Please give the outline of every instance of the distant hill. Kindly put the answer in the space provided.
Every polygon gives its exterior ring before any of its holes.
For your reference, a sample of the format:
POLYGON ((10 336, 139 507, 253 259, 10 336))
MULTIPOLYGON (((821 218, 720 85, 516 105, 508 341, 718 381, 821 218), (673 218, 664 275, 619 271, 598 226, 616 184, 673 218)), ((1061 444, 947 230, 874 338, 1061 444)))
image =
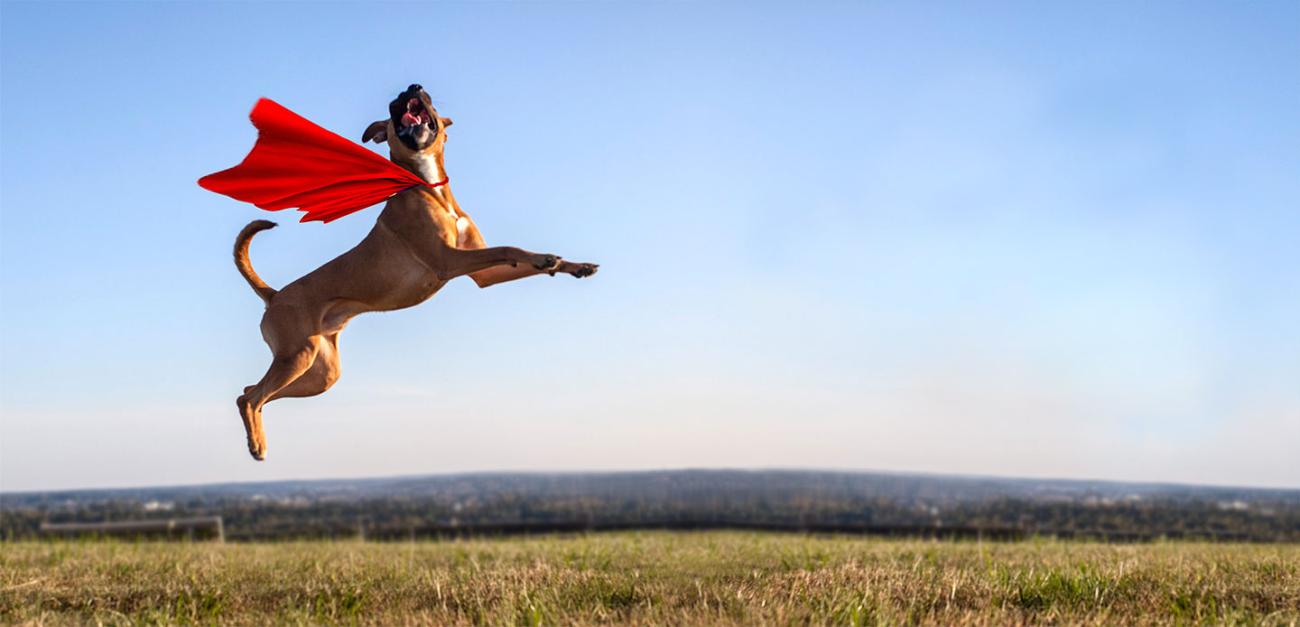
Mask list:
POLYGON ((683 470, 642 472, 534 474, 499 473, 256 483, 0 494, 0 538, 35 536, 41 522, 80 522, 216 514, 226 519, 227 537, 234 539, 363 536, 385 538, 471 533, 505 533, 642 528, 689 529, 731 527, 813 531, 999 538, 1037 534, 1138 540, 1161 537, 1300 542, 1300 490, 1267 489, 1063 480, 1043 480, 881 473, 800 471, 683 470))

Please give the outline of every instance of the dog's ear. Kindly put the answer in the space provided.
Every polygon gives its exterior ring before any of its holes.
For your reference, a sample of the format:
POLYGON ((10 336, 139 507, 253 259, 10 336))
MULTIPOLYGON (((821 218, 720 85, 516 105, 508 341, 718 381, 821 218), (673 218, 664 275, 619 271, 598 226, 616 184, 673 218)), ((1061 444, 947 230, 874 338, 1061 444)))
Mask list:
POLYGON ((388 120, 380 120, 372 123, 365 130, 362 137, 362 143, 374 140, 375 143, 383 143, 387 141, 387 130, 388 120))
POLYGON ((449 127, 453 125, 453 120, 447 116, 440 118, 441 123, 444 128, 449 127))

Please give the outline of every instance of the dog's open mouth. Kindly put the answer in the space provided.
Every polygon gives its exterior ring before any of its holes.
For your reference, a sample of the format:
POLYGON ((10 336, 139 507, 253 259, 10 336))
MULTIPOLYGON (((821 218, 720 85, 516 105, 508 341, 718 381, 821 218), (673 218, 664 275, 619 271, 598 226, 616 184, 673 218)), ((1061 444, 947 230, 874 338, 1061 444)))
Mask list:
POLYGON ((440 122, 428 96, 419 84, 412 84, 389 103, 390 119, 398 139, 410 150, 421 151, 434 144, 440 128, 440 122))
POLYGON ((419 98, 411 97, 406 104, 406 110, 400 118, 399 125, 401 129, 407 129, 421 125, 428 125, 432 124, 432 116, 419 98))

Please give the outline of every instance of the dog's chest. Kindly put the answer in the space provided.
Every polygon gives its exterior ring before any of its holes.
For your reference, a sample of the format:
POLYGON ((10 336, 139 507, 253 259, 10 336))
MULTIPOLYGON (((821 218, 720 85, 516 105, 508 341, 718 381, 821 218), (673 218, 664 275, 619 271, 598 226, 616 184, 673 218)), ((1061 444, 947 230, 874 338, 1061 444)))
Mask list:
POLYGON ((458 213, 447 197, 442 194, 440 190, 434 189, 433 193, 441 202, 434 205, 431 209, 440 228, 445 230, 450 236, 452 246, 458 246, 465 241, 470 220, 458 213))
MULTIPOLYGON (((434 210, 442 213, 445 218, 450 224, 450 230, 454 233, 455 239, 454 245, 459 245, 465 238, 469 224, 468 219, 458 214, 448 199, 440 188, 433 188, 433 193, 441 202, 442 207, 434 210)), ((438 182, 445 179, 435 159, 431 156, 418 155, 413 159, 421 177, 430 182, 438 182)))
POLYGON ((467 233, 468 225, 468 219, 459 215, 449 206, 446 210, 449 220, 454 224, 454 228, 457 246, 464 242, 467 233))

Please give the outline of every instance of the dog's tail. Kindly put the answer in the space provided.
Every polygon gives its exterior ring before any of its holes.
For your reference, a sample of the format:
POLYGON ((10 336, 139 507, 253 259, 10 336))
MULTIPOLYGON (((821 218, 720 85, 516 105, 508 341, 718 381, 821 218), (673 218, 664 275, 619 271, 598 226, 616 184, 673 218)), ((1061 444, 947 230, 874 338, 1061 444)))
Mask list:
POLYGON ((236 238, 233 251, 236 267, 255 292, 267 303, 278 292, 263 281, 253 269, 249 256, 249 249, 251 240, 258 232, 276 227, 276 223, 266 220, 255 220, 244 227, 236 238))

